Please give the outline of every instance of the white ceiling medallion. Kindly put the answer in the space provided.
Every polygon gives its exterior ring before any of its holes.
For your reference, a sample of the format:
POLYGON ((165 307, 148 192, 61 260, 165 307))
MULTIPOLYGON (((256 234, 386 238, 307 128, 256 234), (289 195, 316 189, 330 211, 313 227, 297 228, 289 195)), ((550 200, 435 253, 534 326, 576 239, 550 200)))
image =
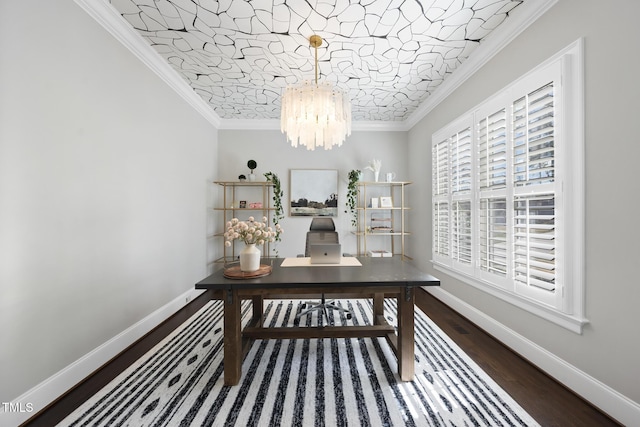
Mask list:
POLYGON ((346 93, 328 83, 318 83, 318 48, 322 43, 322 37, 314 35, 309 38, 310 45, 315 49, 315 82, 305 81, 301 84, 286 87, 282 97, 281 116, 281 131, 286 134, 288 140, 294 148, 301 144, 309 150, 314 150, 319 147, 329 150, 336 146, 341 146, 347 136, 351 135, 351 103, 346 93))

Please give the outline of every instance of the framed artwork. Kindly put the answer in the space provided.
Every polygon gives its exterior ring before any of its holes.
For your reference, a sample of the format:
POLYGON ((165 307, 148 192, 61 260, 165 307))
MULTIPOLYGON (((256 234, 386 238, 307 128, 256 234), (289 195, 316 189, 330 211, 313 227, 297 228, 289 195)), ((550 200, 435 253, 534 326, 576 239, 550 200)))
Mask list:
POLYGON ((380 207, 383 208, 392 208, 393 206, 391 197, 380 197, 380 207))
POLYGON ((239 203, 239 208, 243 209, 246 208, 246 201, 242 200, 239 203))
POLYGON ((338 170, 311 169, 290 169, 290 216, 323 216, 336 217, 338 213, 338 170))

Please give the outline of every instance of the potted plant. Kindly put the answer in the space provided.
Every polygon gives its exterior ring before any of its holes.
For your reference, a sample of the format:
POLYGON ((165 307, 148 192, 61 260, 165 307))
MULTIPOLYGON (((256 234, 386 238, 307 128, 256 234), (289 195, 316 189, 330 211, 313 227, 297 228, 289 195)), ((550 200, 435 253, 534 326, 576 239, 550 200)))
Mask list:
POLYGON ((255 175, 253 171, 257 166, 257 162, 254 160, 249 160, 247 164, 248 168, 250 169, 249 180, 250 181, 255 181, 255 175))
POLYGON ((345 210, 345 213, 350 213, 352 216, 351 223, 353 227, 357 227, 357 207, 358 191, 357 184, 360 179, 361 175, 361 170, 351 170, 348 175, 347 195, 346 202, 347 210, 345 210))
POLYGON ((280 233, 279 222, 284 218, 282 202, 283 191, 281 187, 281 183, 276 173, 268 172, 264 174, 267 181, 273 183, 273 206, 275 210, 273 217, 273 223, 276 228, 275 240, 280 242, 280 233))

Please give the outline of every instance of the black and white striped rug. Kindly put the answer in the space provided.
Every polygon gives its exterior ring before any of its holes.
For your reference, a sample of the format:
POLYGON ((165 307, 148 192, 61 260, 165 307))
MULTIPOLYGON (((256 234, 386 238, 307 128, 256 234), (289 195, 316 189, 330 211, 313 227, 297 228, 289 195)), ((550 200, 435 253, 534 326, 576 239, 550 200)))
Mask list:
MULTIPOLYGON (((401 382, 398 376, 395 356, 383 338, 272 340, 256 340, 243 363, 241 383, 234 387, 223 386, 222 341, 222 302, 216 301, 208 304, 152 350, 59 424, 65 426, 332 426, 538 426, 536 422, 465 354, 425 315, 416 307, 416 376, 413 382, 401 382)), ((303 301, 293 300, 265 301, 265 324, 276 326, 294 325, 303 301)), ((339 300, 340 304, 351 309, 355 316, 350 320, 336 314, 335 323, 370 324, 371 300, 339 300)), ((385 316, 395 325, 395 304, 393 300, 385 300, 385 316)), ((243 321, 247 322, 251 315, 251 303, 245 302, 242 311, 243 321)), ((301 324, 314 325, 318 320, 315 314, 300 318, 301 324)))

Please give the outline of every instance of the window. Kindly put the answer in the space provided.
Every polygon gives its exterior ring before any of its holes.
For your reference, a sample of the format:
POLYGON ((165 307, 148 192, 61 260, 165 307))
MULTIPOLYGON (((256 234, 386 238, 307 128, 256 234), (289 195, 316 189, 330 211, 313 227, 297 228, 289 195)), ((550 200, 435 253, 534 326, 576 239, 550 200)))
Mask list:
POLYGON ((581 332, 584 319, 583 261, 584 257, 584 207, 582 87, 582 49, 580 40, 432 136, 432 175, 433 261, 436 267, 464 281, 577 332, 581 332))

